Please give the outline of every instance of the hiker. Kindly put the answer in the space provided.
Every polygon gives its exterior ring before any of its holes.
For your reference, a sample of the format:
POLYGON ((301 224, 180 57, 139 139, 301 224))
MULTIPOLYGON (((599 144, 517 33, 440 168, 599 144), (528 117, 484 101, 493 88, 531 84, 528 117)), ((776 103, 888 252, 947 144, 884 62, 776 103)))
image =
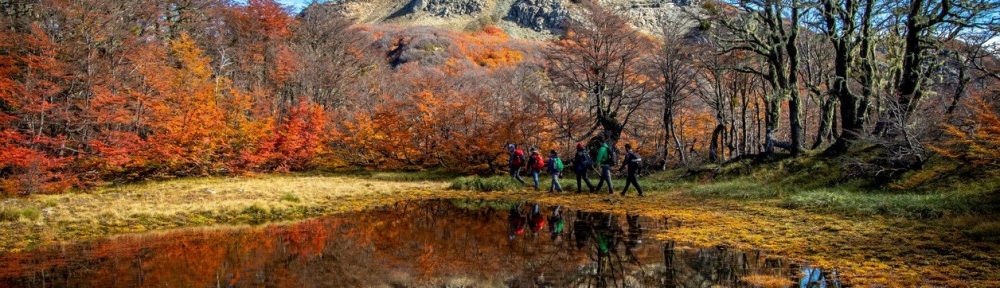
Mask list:
POLYGON ((576 175, 577 193, 581 193, 582 186, 582 182, 586 183, 589 192, 594 192, 595 188, 587 176, 589 170, 593 164, 592 160, 589 155, 585 150, 585 147, 583 143, 577 143, 577 151, 573 160, 574 170, 574 174, 576 175))
POLYGON ((598 151, 596 160, 594 164, 595 166, 599 165, 601 170, 601 178, 595 189, 595 192, 600 190, 604 183, 607 182, 608 186, 608 193, 613 195, 614 193, 611 176, 611 169, 615 162, 613 158, 614 157, 613 153, 606 142, 602 141, 601 146, 598 151))
POLYGON ((511 176, 516 180, 522 184, 522 186, 526 186, 526 184, 520 176, 520 171, 525 161, 524 156, 524 152, 513 144, 508 145, 509 157, 509 167, 511 176))
POLYGON ((534 186, 536 190, 540 190, 539 185, 539 181, 538 177, 541 170, 545 167, 545 163, 536 148, 532 147, 530 151, 531 154, 528 160, 528 164, 529 170, 533 178, 534 182, 534 186))
POLYGON ((558 180, 564 168, 564 164, 558 156, 557 150, 552 150, 547 164, 547 169, 550 174, 552 178, 551 185, 549 193, 560 192, 564 192, 558 180))
POLYGON ((635 187, 638 192, 639 197, 644 197, 643 192, 637 180, 642 159, 636 152, 632 150, 632 146, 626 143, 625 147, 626 151, 626 155, 620 170, 627 170, 626 183, 621 195, 625 196, 630 184, 635 186, 635 187))

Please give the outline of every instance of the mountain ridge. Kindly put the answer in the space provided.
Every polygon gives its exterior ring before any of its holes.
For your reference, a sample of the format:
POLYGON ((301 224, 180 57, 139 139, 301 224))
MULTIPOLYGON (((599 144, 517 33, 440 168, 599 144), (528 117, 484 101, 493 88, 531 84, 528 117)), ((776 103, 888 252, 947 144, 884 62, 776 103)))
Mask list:
MULTIPOLYGON (((540 40, 549 39, 560 34, 567 19, 576 19, 590 8, 577 0, 342 0, 344 1, 314 3, 305 8, 301 13, 335 13, 348 18, 359 24, 387 24, 405 26, 429 26, 454 30, 477 31, 489 26, 493 26, 503 29, 505 33, 515 38, 540 40)), ((694 9, 701 0, 600 0, 596 6, 623 14, 637 29, 654 35, 664 25, 686 14, 685 10, 694 9)))

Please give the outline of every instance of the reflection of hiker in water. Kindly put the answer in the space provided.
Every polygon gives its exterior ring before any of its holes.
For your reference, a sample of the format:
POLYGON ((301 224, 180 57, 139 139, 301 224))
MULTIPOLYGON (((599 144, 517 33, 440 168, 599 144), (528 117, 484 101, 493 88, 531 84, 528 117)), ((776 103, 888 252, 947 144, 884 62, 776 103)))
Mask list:
POLYGON ((596 213, 595 217, 593 219, 594 235, 594 239, 597 245, 599 256, 607 256, 613 252, 617 245, 617 226, 614 222, 614 217, 608 213, 596 213))
POLYGON ((576 217, 573 223, 573 236, 576 242, 576 247, 578 250, 582 250, 593 235, 593 227, 591 226, 589 214, 585 212, 577 211, 576 217))
POLYGON ((513 240, 517 235, 521 235, 525 232, 526 217, 520 209, 522 204, 518 203, 516 206, 512 207, 509 211, 509 239, 513 240))
POLYGON ((539 204, 534 204, 531 214, 530 223, 530 227, 532 231, 532 238, 537 234, 544 228, 546 219, 540 210, 539 204))
POLYGON ((624 280, 625 272, 623 269, 621 256, 616 251, 618 244, 621 240, 622 235, 621 230, 616 217, 608 213, 591 213, 589 221, 593 230, 592 234, 593 244, 596 248, 596 257, 592 258, 594 261, 595 269, 594 280, 597 287, 609 287, 610 282, 617 283, 617 279, 624 280))
POLYGON ((626 215, 626 218, 628 226, 628 230, 626 234, 625 245, 625 252, 628 259, 631 262, 638 264, 638 258, 634 255, 633 250, 641 243, 641 239, 643 232, 639 219, 639 215, 626 215))
POLYGON ((553 208, 553 212, 549 219, 550 231, 552 240, 556 240, 562 233, 565 225, 562 213, 560 210, 561 206, 557 206, 553 208))

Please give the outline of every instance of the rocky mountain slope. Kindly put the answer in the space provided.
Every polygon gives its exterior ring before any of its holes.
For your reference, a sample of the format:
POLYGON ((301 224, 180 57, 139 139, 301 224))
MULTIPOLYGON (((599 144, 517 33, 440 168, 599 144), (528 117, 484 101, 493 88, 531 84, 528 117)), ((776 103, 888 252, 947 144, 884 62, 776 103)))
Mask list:
MULTIPOLYGON (((586 8, 576 0, 340 0, 313 4, 306 8, 302 13, 339 13, 364 24, 392 24, 406 26, 429 26, 460 30, 478 30, 489 25, 500 27, 514 37, 530 39, 546 38, 559 33, 565 20, 579 15, 586 8)), ((699 0, 600 0, 599 4, 605 8, 627 15, 635 27, 648 32, 658 31, 667 21, 684 15, 683 10, 695 7, 699 0)))

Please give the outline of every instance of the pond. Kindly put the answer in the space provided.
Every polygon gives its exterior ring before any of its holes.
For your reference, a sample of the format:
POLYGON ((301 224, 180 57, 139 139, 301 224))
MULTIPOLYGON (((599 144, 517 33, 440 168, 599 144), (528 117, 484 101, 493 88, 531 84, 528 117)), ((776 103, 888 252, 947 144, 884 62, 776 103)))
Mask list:
POLYGON ((654 240, 652 236, 667 228, 668 221, 630 215, 577 211, 564 207, 526 203, 471 200, 437 200, 401 203, 365 212, 336 215, 297 222, 256 226, 190 229, 169 232, 122 236, 79 243, 49 246, 34 251, 0 255, 0 287, 429 287, 835 287, 840 287, 836 275, 777 258, 769 257, 758 251, 739 251, 720 247, 696 249, 675 242, 654 240))

